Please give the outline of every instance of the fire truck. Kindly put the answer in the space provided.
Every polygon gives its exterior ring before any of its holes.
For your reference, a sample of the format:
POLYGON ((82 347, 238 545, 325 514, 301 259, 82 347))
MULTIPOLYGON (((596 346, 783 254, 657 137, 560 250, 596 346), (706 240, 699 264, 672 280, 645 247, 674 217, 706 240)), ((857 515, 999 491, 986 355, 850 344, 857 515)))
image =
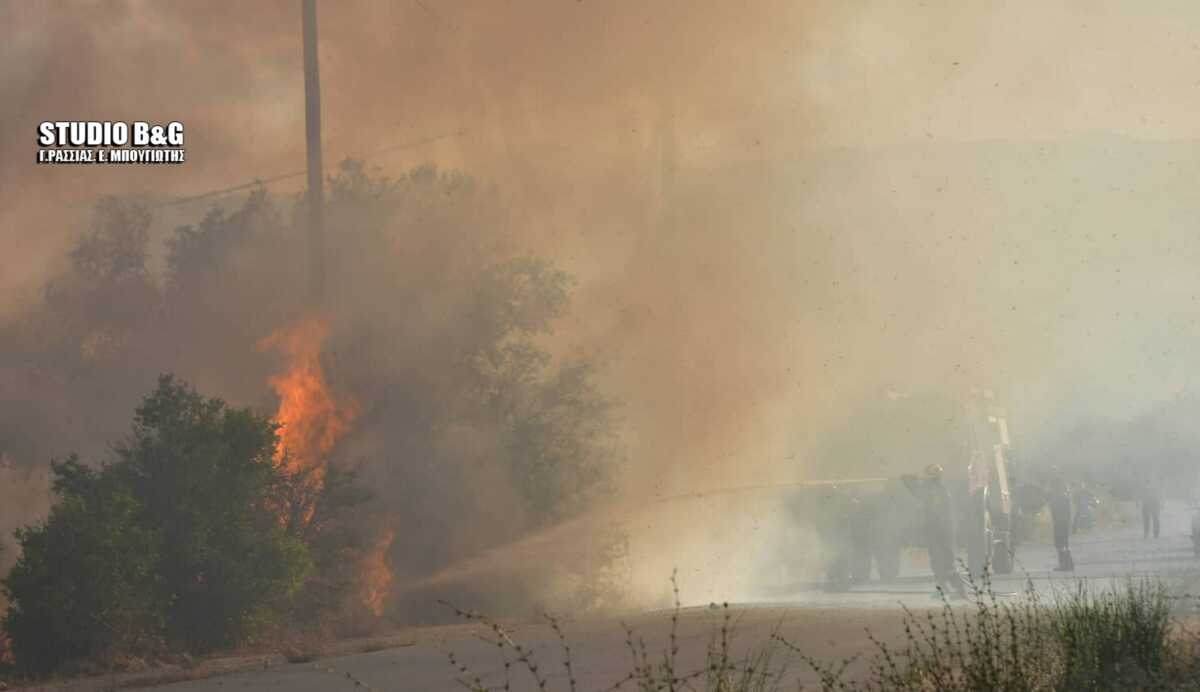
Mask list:
POLYGON ((799 519, 816 527, 827 550, 827 574, 832 585, 866 582, 874 573, 885 580, 898 576, 904 547, 923 547, 922 508, 901 481, 901 474, 920 474, 930 463, 944 467, 943 480, 951 497, 956 537, 969 571, 977 577, 987 569, 998 575, 1012 572, 1015 546, 1013 529, 1016 507, 1012 493, 1014 483, 1007 416, 990 391, 976 390, 963 402, 949 424, 940 424, 947 416, 914 415, 914 407, 922 407, 926 402, 897 395, 856 422, 858 453, 876 455, 891 474, 884 477, 817 481, 795 491, 791 502, 799 519), (919 445, 905 444, 900 438, 920 439, 919 445), (938 425, 920 425, 920 420, 938 420, 938 425))

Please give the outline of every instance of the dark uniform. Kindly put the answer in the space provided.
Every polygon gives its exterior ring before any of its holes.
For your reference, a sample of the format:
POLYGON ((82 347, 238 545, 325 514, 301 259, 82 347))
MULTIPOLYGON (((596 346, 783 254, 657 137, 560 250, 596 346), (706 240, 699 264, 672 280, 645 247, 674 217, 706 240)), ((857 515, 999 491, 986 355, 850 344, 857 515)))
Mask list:
POLYGON ((919 479, 912 475, 901 477, 905 484, 923 505, 923 531, 927 544, 931 566, 936 586, 949 585, 958 597, 966 597, 965 584, 955 565, 955 542, 951 498, 942 481, 941 467, 932 466, 927 469, 925 478, 919 479))
POLYGON ((1058 571, 1073 571, 1074 567, 1069 547, 1069 538, 1071 533, 1072 517, 1072 504, 1070 492, 1066 483, 1060 479, 1052 482, 1048 502, 1051 514, 1053 526, 1054 542, 1058 557, 1058 571))
POLYGON ((1193 507, 1193 514, 1191 520, 1191 537, 1193 544, 1195 557, 1200 558, 1200 507, 1193 507))
POLYGON ((1148 482, 1143 482, 1139 500, 1141 505, 1143 520, 1144 538, 1149 538, 1152 528, 1154 538, 1159 538, 1160 527, 1161 499, 1155 486, 1148 482))
POLYGON ((824 498, 818 524, 818 531, 825 551, 826 591, 848 591, 851 579, 851 570, 850 559, 852 542, 851 527, 853 504, 852 498, 836 489, 824 498))

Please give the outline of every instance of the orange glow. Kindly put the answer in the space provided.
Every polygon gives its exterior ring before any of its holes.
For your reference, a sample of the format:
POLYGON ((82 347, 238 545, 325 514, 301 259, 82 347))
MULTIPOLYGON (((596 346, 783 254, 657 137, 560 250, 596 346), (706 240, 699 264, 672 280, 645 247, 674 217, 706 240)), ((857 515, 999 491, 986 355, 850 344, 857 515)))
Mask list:
POLYGON ((331 393, 320 360, 321 347, 329 332, 327 324, 318 319, 309 319, 278 330, 259 343, 260 349, 275 349, 286 357, 289 364, 285 373, 273 377, 268 381, 279 397, 280 403, 275 419, 280 426, 276 460, 291 470, 314 470, 317 482, 321 480, 328 455, 336 443, 348 430, 358 411, 357 403, 350 399, 338 400, 331 393))
POLYGON ((366 558, 362 575, 363 593, 363 602, 377 617, 383 614, 386 597, 393 580, 393 575, 388 563, 387 554, 395 538, 395 529, 388 529, 366 558))
MULTIPOLYGON (((277 330, 258 344, 260 349, 277 351, 286 358, 286 368, 283 373, 270 378, 268 382, 281 400, 274 420, 279 426, 279 442, 275 455, 276 462, 288 472, 310 472, 308 492, 317 493, 322 488, 329 456, 335 445, 349 430, 359 411, 358 403, 350 398, 334 396, 320 361, 321 350, 330 330, 326 322, 311 318, 277 330)), ((386 558, 396 533, 390 529, 364 557, 360 577, 362 603, 378 617, 382 615, 385 598, 394 578, 386 558)), ((302 525, 308 526, 313 522, 312 505, 301 516, 302 525)))

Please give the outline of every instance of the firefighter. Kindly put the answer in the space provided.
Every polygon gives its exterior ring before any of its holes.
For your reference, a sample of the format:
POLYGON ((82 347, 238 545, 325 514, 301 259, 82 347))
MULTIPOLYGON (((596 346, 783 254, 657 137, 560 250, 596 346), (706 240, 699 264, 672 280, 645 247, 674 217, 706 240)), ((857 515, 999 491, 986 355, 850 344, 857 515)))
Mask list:
POLYGON ((923 505, 923 530, 927 544, 935 585, 939 590, 934 596, 945 594, 942 588, 948 585, 957 598, 966 598, 965 583, 955 564, 955 549, 953 519, 950 496, 943 482, 943 469, 940 465, 932 464, 927 467, 923 479, 909 474, 901 477, 904 483, 923 505))
POLYGON ((1052 518, 1054 542, 1058 558, 1058 564, 1057 571, 1073 571, 1074 567, 1069 545, 1072 521, 1072 502, 1069 486, 1061 476, 1055 475, 1051 482, 1048 502, 1052 518))
POLYGON ((1200 506, 1194 506, 1191 521, 1191 538, 1193 545, 1195 557, 1200 558, 1200 506))
POLYGON ((1139 496, 1143 519, 1143 539, 1148 539, 1152 531, 1154 539, 1159 537, 1160 529, 1161 498, 1156 485, 1148 480, 1142 480, 1139 496))
POLYGON ((834 488, 822 498, 818 524, 818 530, 825 553, 826 583, 825 590, 835 592, 848 591, 851 579, 850 548, 851 541, 850 530, 853 506, 852 498, 838 488, 834 488))

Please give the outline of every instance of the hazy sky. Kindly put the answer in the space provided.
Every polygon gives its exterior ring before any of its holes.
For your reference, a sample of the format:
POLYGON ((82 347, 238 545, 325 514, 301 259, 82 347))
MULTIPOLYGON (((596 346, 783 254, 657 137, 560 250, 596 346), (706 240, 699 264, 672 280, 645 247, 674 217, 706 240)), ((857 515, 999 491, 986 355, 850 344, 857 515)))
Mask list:
MULTIPOLYGON (((647 453, 704 449, 707 472, 739 472, 750 456, 782 475, 781 459, 814 433, 795 421, 829 414, 841 398, 888 380, 951 390, 991 377, 1020 398, 1031 422, 1063 407, 1120 412, 1193 384, 1191 354, 1200 343, 1194 319, 1197 197, 1194 183, 1200 164, 1200 5, 1191 2, 1043 1, 735 2, 580 0, 326 2, 320 12, 326 161, 432 138, 430 143, 383 152, 371 162, 393 172, 426 160, 471 171, 502 189, 532 248, 557 259, 582 278, 572 335, 613 361, 614 381, 647 453), (672 121, 676 175, 666 200, 661 150, 672 121)), ((303 131, 298 2, 33 2, 0 3, 0 291, 0 314, 11 315, 35 299, 39 285, 81 228, 96 194, 182 195, 303 169, 303 131), (42 119, 180 119, 187 127, 189 164, 170 168, 35 167, 34 128, 42 119)), ((163 226, 205 209, 194 205, 158 219, 163 226)))

